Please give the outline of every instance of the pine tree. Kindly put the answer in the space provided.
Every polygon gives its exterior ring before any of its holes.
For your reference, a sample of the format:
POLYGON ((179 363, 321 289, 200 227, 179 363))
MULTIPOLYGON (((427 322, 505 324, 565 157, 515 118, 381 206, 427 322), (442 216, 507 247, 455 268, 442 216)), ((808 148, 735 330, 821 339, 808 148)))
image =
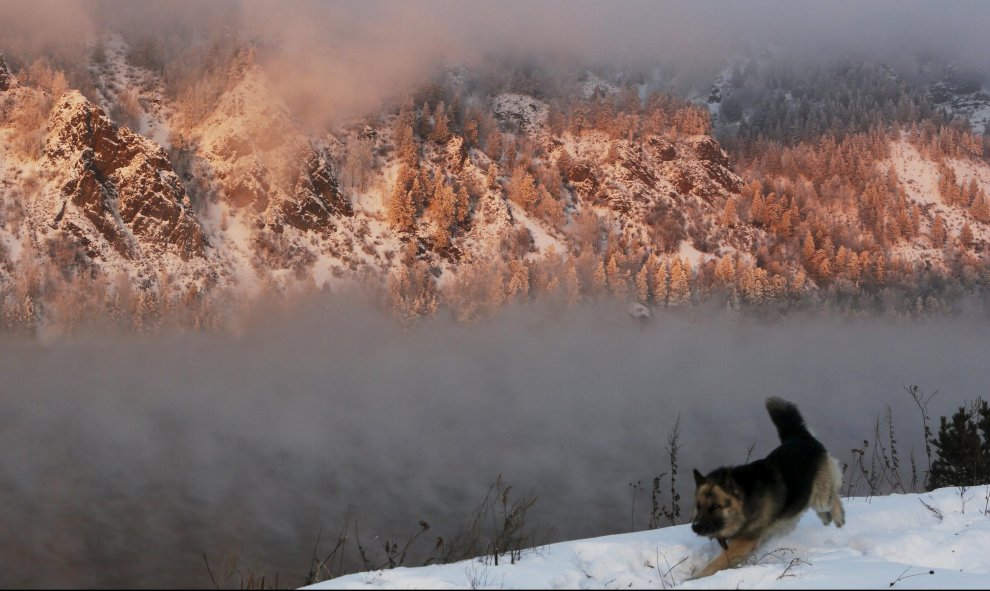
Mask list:
POLYGON ((986 401, 978 398, 971 408, 960 407, 949 422, 944 416, 940 418, 940 429, 936 440, 932 442, 936 450, 937 457, 933 463, 927 484, 929 490, 947 486, 970 486, 986 484, 990 479, 990 407, 986 401))

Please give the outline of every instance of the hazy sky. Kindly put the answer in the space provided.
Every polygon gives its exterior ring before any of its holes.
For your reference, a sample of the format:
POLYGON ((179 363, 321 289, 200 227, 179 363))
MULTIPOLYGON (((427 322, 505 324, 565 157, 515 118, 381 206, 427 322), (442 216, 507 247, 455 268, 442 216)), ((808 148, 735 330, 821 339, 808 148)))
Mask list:
POLYGON ((758 0, 743 2, 686 1, 682 2, 572 0, 475 2, 431 0, 412 3, 379 1, 325 2, 310 0, 182 2, 178 1, 132 2, 121 0, 0 0, 0 47, 55 53, 105 30, 181 37, 190 43, 221 30, 235 31, 265 44, 265 62, 289 99, 298 104, 313 102, 322 110, 351 110, 388 97, 424 79, 436 67, 454 63, 471 65, 492 54, 569 60, 581 64, 648 67, 656 61, 679 65, 686 80, 704 84, 729 56, 769 47, 795 59, 824 57, 850 51, 896 62, 919 53, 948 54, 964 66, 987 73, 989 3, 978 0, 939 2, 911 0, 840 1, 758 0))

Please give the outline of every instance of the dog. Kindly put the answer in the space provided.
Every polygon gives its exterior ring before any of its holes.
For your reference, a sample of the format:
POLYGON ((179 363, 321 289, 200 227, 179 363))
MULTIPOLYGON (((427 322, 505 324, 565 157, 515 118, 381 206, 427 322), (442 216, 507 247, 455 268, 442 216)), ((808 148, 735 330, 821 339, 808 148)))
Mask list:
POLYGON ((791 531, 807 508, 813 508, 825 526, 833 522, 839 528, 845 523, 845 514, 839 495, 842 483, 842 475, 837 462, 808 430, 795 404, 772 396, 766 400, 766 408, 782 442, 766 458, 739 466, 719 468, 703 476, 696 468, 693 472, 697 488, 695 498, 696 503, 692 529, 696 534, 717 540, 724 550, 692 578, 702 578, 729 567, 735 567, 744 562, 761 543, 771 537, 791 531))

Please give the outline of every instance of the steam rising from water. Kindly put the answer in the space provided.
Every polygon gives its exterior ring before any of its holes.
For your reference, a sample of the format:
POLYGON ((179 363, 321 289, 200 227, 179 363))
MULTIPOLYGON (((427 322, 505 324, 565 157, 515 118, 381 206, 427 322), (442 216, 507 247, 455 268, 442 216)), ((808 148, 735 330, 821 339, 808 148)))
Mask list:
MULTIPOLYGON (((560 540, 629 530, 629 485, 669 470, 664 452, 665 438, 678 415, 682 423, 681 481, 687 494, 690 468, 742 462, 751 443, 757 458, 775 446, 774 431, 761 405, 767 395, 782 395, 798 403, 814 431, 840 460, 872 433, 874 420, 889 403, 894 411, 901 456, 923 454, 916 411, 901 386, 912 383, 941 392, 932 403, 933 417, 987 392, 990 376, 985 362, 990 338, 986 318, 921 323, 794 321, 771 326, 713 318, 690 321, 666 318, 647 326, 634 325, 620 309, 588 308, 563 317, 533 310, 505 314, 488 324, 466 328, 439 321, 405 332, 372 313, 333 304, 302 311, 298 317, 260 325, 238 337, 194 335, 143 340, 92 337, 51 344, 0 343, 4 403, 0 409, 0 519, 7 534, 0 538, 0 586, 119 586, 209 585, 202 552, 217 566, 224 554, 236 553, 244 563, 279 572, 283 585, 301 583, 318 533, 332 537, 349 509, 359 518, 363 540, 373 547, 375 534, 404 540, 420 518, 430 522, 436 535, 452 536, 500 472, 518 495, 537 494, 534 517, 560 540)), ((640 509, 635 526, 644 528, 647 518, 640 509)))

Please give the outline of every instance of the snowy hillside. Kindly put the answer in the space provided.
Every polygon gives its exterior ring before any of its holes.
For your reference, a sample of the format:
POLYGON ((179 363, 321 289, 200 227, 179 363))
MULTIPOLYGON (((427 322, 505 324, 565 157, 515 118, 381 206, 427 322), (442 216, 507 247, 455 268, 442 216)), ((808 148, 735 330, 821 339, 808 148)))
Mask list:
POLYGON ((211 47, 145 39, 120 30, 90 40, 73 63, 11 55, 0 61, 0 329, 31 335, 71 332, 90 319, 128 330, 150 330, 167 325, 230 327, 230 311, 263 295, 363 289, 406 322, 440 313, 473 323, 509 304, 543 300, 575 304, 607 297, 655 310, 710 302, 719 307, 818 307, 824 297, 852 310, 890 309, 902 315, 950 310, 964 294, 990 286, 990 148, 976 119, 990 98, 966 76, 950 76, 933 90, 908 84, 888 67, 864 62, 850 69, 828 67, 783 75, 774 69, 775 58, 729 59, 715 77, 711 93, 673 89, 651 74, 503 62, 440 69, 356 115, 335 117, 291 99, 295 90, 273 67, 274 47, 244 39, 217 39, 211 47))
POLYGON ((419 568, 401 568, 350 575, 312 585, 309 589, 367 588, 698 588, 965 588, 984 589, 990 586, 990 562, 986 559, 990 541, 990 485, 971 489, 945 488, 929 493, 846 499, 847 523, 845 528, 823 527, 812 512, 807 512, 795 531, 763 545, 748 565, 689 582, 690 575, 720 551, 717 544, 694 535, 688 525, 548 545, 526 551, 516 564, 494 564, 490 558, 419 568))

